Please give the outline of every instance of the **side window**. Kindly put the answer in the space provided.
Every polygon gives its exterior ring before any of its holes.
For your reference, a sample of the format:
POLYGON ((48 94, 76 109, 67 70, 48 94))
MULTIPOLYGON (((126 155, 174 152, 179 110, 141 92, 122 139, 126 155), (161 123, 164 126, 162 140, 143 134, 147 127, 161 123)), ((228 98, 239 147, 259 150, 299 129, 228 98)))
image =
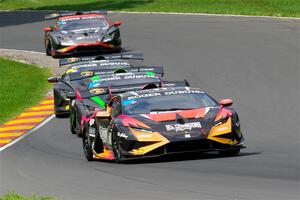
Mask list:
POLYGON ((116 117, 123 112, 122 111, 121 100, 119 96, 117 99, 116 97, 111 106, 112 111, 111 109, 111 113, 112 117, 116 117))

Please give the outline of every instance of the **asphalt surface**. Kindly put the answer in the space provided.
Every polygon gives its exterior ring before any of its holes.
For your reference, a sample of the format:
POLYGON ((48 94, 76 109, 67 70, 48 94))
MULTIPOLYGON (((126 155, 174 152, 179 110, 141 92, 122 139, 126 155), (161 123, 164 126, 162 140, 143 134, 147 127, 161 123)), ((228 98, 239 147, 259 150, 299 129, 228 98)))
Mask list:
MULTIPOLYGON (((106 162, 87 162, 83 156, 81 140, 69 133, 68 120, 54 119, 40 129, 18 143, 0 153, 0 194, 12 189, 25 194, 37 193, 43 195, 50 195, 65 199, 204 199, 282 199, 291 200, 300 198, 300 156, 299 134, 300 113, 299 109, 300 89, 300 32, 299 21, 289 20, 228 17, 127 14, 112 14, 113 19, 122 19, 122 37, 126 49, 145 53, 145 64, 165 65, 166 78, 176 80, 189 79, 192 85, 200 87, 216 98, 229 97, 234 99, 234 105, 240 115, 242 128, 248 147, 237 157, 221 158, 214 154, 184 155, 124 164, 117 164, 106 162)), ((0 13, 0 47, 43 51, 42 36, 43 21, 41 13, 18 12, 20 13, 0 13)))

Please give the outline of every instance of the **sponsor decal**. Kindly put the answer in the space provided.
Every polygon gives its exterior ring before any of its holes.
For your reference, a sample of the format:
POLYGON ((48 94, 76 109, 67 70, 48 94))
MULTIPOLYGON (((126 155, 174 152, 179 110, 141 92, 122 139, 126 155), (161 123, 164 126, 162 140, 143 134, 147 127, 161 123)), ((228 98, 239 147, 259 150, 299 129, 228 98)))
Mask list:
POLYGON ((81 72, 81 76, 92 76, 93 75, 93 71, 83 71, 85 72, 81 72))
POLYGON ((75 40, 79 40, 90 39, 97 39, 100 37, 98 36, 80 36, 75 38, 77 39, 75 40))
POLYGON ((175 130, 176 132, 180 131, 191 130, 194 128, 202 128, 201 123, 199 122, 190 122, 192 123, 179 124, 175 124, 165 125, 167 131, 170 131, 175 130))
POLYGON ((96 132, 95 128, 91 127, 89 127, 89 136, 94 137, 95 137, 95 132, 96 132))
POLYGON ((202 93, 204 92, 197 90, 180 90, 182 91, 178 90, 180 91, 172 91, 164 92, 165 95, 170 95, 185 94, 196 94, 199 93, 197 94, 202 93))
POLYGON ((101 139, 103 143, 107 143, 108 139, 107 140, 108 133, 108 129, 107 128, 103 128, 99 126, 99 134, 101 139))
MULTIPOLYGON (((145 94, 133 96, 128 97, 127 99, 135 99, 151 97, 160 96, 165 96, 163 95, 167 96, 181 94, 190 94, 205 93, 199 90, 180 90, 178 91, 166 91, 161 93, 157 93, 145 94)), ((145 76, 147 76, 146 74, 145 76)))
POLYGON ((137 101, 134 99, 131 99, 123 101, 123 105, 126 106, 129 104, 135 104, 137 101))
POLYGON ((91 126, 95 123, 95 119, 91 119, 89 122, 90 127, 91 126))
POLYGON ((120 132, 118 132, 117 135, 119 137, 127 139, 128 137, 129 136, 124 133, 120 132))
POLYGON ((155 77, 153 72, 153 75, 151 71, 150 73, 146 72, 148 73, 144 75, 134 75, 124 76, 124 79, 140 79, 147 78, 151 78, 155 77))
POLYGON ((95 88, 88 91, 92 94, 94 94, 96 95, 104 93, 106 91, 102 88, 95 88))
POLYGON ((146 94, 137 95, 129 97, 128 96, 128 100, 133 99, 137 99, 141 98, 150 97, 161 96, 161 94, 159 93, 150 93, 146 94))

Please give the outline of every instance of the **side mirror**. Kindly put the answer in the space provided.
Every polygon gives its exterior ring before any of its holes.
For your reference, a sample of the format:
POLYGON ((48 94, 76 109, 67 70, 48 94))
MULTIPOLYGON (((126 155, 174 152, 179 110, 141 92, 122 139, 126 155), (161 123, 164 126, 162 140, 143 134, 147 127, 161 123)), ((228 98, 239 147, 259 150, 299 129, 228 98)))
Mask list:
POLYGON ((222 99, 218 102, 225 107, 231 106, 233 104, 233 100, 231 99, 222 99))
POLYGON ((48 77, 48 82, 51 83, 55 83, 59 82, 59 79, 55 77, 50 77, 49 79, 48 77))
POLYGON ((52 28, 50 27, 45 27, 44 30, 46 32, 52 31, 52 28))
POLYGON ((114 24, 114 26, 119 26, 123 23, 120 21, 115 21, 114 24))

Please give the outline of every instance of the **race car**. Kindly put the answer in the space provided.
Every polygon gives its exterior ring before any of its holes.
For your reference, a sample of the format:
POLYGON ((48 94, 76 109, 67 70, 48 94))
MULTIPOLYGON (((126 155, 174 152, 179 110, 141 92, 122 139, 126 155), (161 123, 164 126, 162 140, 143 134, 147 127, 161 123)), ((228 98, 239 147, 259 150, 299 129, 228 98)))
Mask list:
POLYGON ((59 13, 55 13, 50 15, 46 15, 45 18, 47 20, 53 19, 57 19, 55 26, 49 27, 44 28, 45 35, 44 38, 45 50, 47 55, 51 55, 53 57, 76 55, 84 53, 109 52, 121 52, 121 42, 120 31, 118 27, 122 24, 120 21, 116 21, 113 23, 106 17, 107 11, 89 11, 87 12, 59 13))
POLYGON ((108 104, 106 110, 95 111, 92 115, 87 118, 84 126, 82 138, 85 157, 89 161, 96 159, 115 160, 117 163, 125 160, 160 156, 168 154, 181 153, 218 151, 221 155, 230 156, 237 155, 244 146, 244 139, 241 131, 239 118, 237 113, 231 106, 233 102, 231 99, 223 99, 218 102, 201 90, 197 88, 183 87, 171 87, 169 88, 158 88, 124 93, 116 95, 108 104))
POLYGON ((67 94, 67 96, 70 100, 70 104, 69 108, 70 112, 70 129, 72 134, 76 134, 81 137, 83 128, 86 121, 93 113, 96 110, 102 110, 106 108, 106 105, 112 97, 118 94, 126 92, 160 87, 189 86, 189 83, 186 81, 170 81, 162 80, 161 77, 156 75, 152 72, 142 72, 138 73, 122 73, 116 74, 103 76, 100 78, 95 76, 93 77, 94 81, 91 81, 87 89, 78 89, 72 94, 67 94))
POLYGON ((67 94, 74 92, 76 89, 81 90, 87 89, 88 84, 99 84, 99 79, 110 84, 110 80, 127 78, 119 83, 125 84, 132 79, 136 79, 134 78, 140 79, 148 77, 154 77, 159 80, 162 75, 163 77, 163 67, 136 67, 120 68, 116 69, 110 67, 104 68, 97 68, 92 71, 90 69, 87 71, 65 73, 61 78, 51 77, 48 80, 49 83, 55 83, 53 88, 54 102, 54 108, 55 114, 57 118, 65 118, 69 117, 69 106, 70 102, 67 94))
POLYGON ((88 63, 92 61, 101 60, 121 60, 125 61, 132 60, 138 60, 142 61, 144 60, 143 55, 142 53, 119 53, 117 54, 104 54, 93 56, 76 57, 64 58, 60 59, 59 62, 59 66, 68 65, 80 62, 82 63, 83 62, 88 63))

